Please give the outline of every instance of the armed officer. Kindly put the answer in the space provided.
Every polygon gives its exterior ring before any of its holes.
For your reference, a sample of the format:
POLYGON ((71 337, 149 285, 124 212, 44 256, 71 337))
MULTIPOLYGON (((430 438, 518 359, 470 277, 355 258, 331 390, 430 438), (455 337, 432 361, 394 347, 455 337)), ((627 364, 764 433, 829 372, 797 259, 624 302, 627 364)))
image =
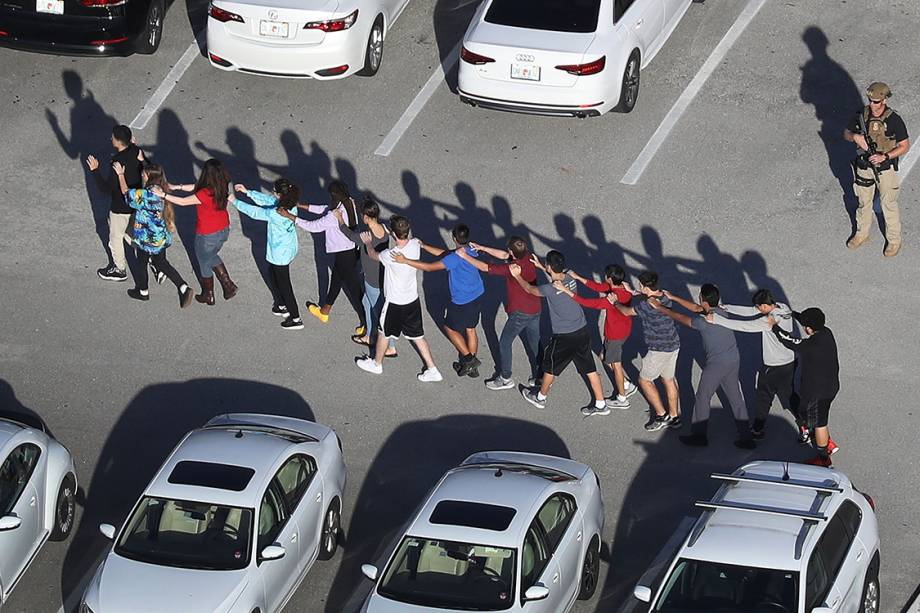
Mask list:
POLYGON ((857 144, 858 154, 854 164, 854 189, 859 201, 856 213, 856 232, 847 242, 847 248, 856 249, 866 242, 873 218, 873 201, 878 188, 885 225, 887 244, 883 252, 886 257, 896 257, 901 245, 901 225, 898 205, 899 181, 897 174, 899 160, 908 152, 910 145, 908 134, 904 121, 895 111, 887 106, 887 99, 893 95, 888 85, 881 82, 874 82, 866 90, 869 102, 853 119, 844 133, 844 139, 857 144))

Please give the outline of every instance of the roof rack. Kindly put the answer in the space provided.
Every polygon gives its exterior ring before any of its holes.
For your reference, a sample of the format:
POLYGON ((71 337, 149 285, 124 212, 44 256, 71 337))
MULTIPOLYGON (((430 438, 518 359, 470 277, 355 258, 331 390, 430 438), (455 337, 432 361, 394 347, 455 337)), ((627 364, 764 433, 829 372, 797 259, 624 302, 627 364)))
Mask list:
POLYGON ((699 507, 714 510, 720 509, 746 511, 765 514, 793 517, 813 521, 825 521, 829 518, 823 514, 806 511, 793 510, 746 503, 697 501, 694 505, 699 507))
POLYGON ((813 490, 817 492, 830 493, 842 493, 843 489, 836 484, 832 485, 828 485, 824 483, 818 483, 796 479, 785 479, 761 475, 733 475, 718 473, 712 473, 711 478, 718 480, 733 482, 738 483, 742 482, 757 483, 762 483, 787 487, 813 490))

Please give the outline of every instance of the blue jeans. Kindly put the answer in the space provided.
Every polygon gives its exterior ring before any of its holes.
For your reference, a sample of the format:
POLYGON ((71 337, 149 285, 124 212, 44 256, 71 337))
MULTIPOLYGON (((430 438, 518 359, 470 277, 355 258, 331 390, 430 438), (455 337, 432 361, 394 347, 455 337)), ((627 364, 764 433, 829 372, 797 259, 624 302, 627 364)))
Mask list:
POLYGON ((195 253, 197 257, 202 278, 210 278, 212 275, 212 269, 222 264, 222 261, 218 254, 219 251, 228 238, 229 234, 229 228, 209 234, 196 234, 195 239, 195 253))
POLYGON ((538 371, 535 360, 537 360, 539 355, 540 329, 540 314, 527 314, 519 312, 513 312, 508 314, 508 319, 501 333, 499 341, 501 362, 500 375, 507 380, 512 374, 512 344, 515 338, 524 333, 525 346, 531 351, 528 358, 532 360, 531 367, 531 375, 538 376, 538 371))
MULTIPOLYGON (((362 303, 364 307, 366 320, 368 323, 367 333, 368 337, 372 342, 371 347, 379 331, 379 317, 382 307, 382 293, 380 288, 371 286, 365 280, 364 285, 364 295, 362 299, 362 303)), ((395 339, 389 339, 389 348, 395 348, 395 339)))

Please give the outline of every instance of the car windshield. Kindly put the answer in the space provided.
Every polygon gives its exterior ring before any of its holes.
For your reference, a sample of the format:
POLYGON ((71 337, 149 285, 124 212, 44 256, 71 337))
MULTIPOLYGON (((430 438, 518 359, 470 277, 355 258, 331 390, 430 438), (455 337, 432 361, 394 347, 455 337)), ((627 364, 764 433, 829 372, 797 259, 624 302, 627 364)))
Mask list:
POLYGON ((739 566, 715 562, 681 559, 667 580, 653 612, 672 613, 793 613, 798 610, 798 573, 793 571, 739 566))
POLYGON ((152 564, 207 570, 233 570, 245 568, 249 560, 252 511, 248 509, 196 502, 145 497, 137 506, 115 548, 115 553, 127 558, 152 564))
POLYGON ((597 29, 600 0, 494 0, 486 13, 485 21, 493 24, 530 29, 579 33, 591 33, 597 29))
POLYGON ((377 590, 380 595, 397 601, 426 607, 478 611, 496 611, 510 608, 514 600, 515 554, 513 549, 406 536, 400 545, 377 590))

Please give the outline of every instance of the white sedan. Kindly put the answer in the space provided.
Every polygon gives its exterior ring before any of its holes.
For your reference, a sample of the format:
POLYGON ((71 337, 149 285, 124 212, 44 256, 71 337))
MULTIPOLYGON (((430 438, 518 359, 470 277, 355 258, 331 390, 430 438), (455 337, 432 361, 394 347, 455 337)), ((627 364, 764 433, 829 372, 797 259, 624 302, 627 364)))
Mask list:
POLYGON ((346 472, 339 439, 329 427, 298 419, 268 415, 232 414, 217 417, 183 439, 150 483, 120 530, 106 523, 99 527, 102 533, 115 542, 86 589, 80 613, 128 612, 239 613, 274 613, 281 610, 317 559, 330 559, 337 549, 346 472))
POLYGON ((343 78, 356 73, 366 76, 375 76, 382 62, 384 40, 390 28, 407 5, 408 0, 211 0, 207 30, 208 57, 213 66, 228 71, 238 71, 274 77, 327 79, 343 78))
POLYGON ((612 109, 629 113, 637 102, 641 71, 654 57, 672 33, 691 4, 691 0, 485 0, 475 14, 463 40, 458 85, 461 100, 473 106, 541 115, 586 117, 600 115, 612 109))

